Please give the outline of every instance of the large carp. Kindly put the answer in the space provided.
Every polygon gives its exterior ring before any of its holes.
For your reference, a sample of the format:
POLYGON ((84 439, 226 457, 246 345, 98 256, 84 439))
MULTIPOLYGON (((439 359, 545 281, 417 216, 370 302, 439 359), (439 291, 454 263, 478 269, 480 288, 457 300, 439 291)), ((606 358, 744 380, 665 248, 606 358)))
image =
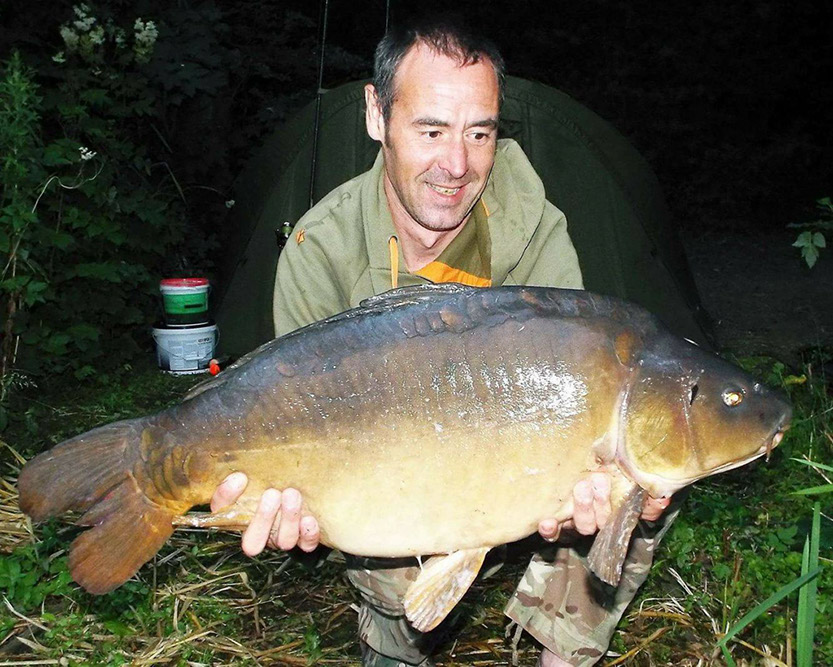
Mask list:
POLYGON ((518 287, 479 289, 442 285, 401 289, 370 299, 352 310, 271 341, 195 391, 183 403, 151 416, 108 424, 58 445, 25 465, 19 480, 21 509, 37 521, 69 510, 83 510, 80 525, 93 526, 72 543, 69 568, 74 579, 92 593, 106 593, 125 581, 156 553, 191 507, 207 503, 219 483, 232 471, 243 471, 251 480, 237 508, 208 523, 245 524, 263 489, 295 487, 302 492, 306 511, 318 518, 323 543, 354 554, 385 557, 449 554, 429 561, 406 597, 406 612, 417 629, 433 628, 465 592, 489 548, 535 533, 540 519, 569 517, 572 488, 588 471, 605 470, 612 474, 614 515, 595 542, 590 564, 601 578, 615 585, 645 493, 662 498, 703 477, 748 463, 777 445, 792 415, 785 399, 721 359, 669 334, 644 308, 582 291, 518 287))

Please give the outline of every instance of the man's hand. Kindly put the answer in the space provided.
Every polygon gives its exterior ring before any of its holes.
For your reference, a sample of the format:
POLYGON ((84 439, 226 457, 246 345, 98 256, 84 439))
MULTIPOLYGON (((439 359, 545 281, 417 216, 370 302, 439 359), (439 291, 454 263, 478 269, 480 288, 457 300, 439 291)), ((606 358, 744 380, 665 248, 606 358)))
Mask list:
MULTIPOLYGON (((297 490, 289 488, 282 492, 275 489, 268 489, 262 494, 255 515, 242 537, 241 545, 244 552, 251 557, 258 555, 266 547, 290 550, 296 546, 309 553, 318 546, 320 534, 317 520, 311 516, 302 516, 301 512, 302 500, 301 495, 297 490)), ((232 504, 241 496, 248 483, 247 476, 239 471, 228 476, 216 490, 211 499, 211 510, 215 512, 232 504)))
MULTIPOLYGON (((605 525, 611 514, 610 495, 610 478, 608 474, 599 472, 590 474, 589 479, 579 481, 573 489, 573 500, 574 508, 573 517, 559 524, 555 519, 542 520, 539 524, 539 532, 544 539, 554 543, 564 529, 573 530, 583 535, 592 535, 605 525)), ((656 521, 670 503, 670 498, 657 499, 649 496, 645 503, 641 516, 643 520, 656 521)))

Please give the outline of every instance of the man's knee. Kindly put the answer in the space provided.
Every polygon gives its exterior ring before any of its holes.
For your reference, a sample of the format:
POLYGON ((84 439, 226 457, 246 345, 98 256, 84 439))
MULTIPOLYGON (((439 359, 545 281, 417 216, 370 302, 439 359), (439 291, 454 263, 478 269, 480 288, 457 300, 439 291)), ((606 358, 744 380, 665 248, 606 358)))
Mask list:
POLYGON ((363 665, 377 667, 398 667, 400 663, 405 667, 413 665, 427 666, 432 664, 429 659, 436 642, 435 638, 431 633, 423 634, 411 627, 404 615, 390 616, 364 603, 359 611, 359 636, 362 645, 363 665))
POLYGON ((392 616, 400 616, 404 614, 404 609, 402 601, 408 589, 419 574, 418 566, 406 566, 391 568, 383 568, 373 567, 374 563, 369 559, 362 559, 352 556, 348 561, 347 577, 360 593, 364 601, 373 608, 392 616))

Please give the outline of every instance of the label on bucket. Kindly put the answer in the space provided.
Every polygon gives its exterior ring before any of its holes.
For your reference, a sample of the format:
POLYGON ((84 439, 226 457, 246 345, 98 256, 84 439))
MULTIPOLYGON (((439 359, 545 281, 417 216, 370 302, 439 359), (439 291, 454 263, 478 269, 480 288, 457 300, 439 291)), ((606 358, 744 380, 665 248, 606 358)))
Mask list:
POLYGON ((210 286, 208 280, 204 278, 182 278, 180 279, 165 279, 160 282, 160 290, 162 297, 163 312, 166 325, 176 327, 208 323, 208 298, 210 286))
POLYGON ((215 350, 217 326, 213 326, 188 329, 153 329, 153 336, 157 344, 157 358, 160 369, 175 372, 192 372, 207 369, 215 350))
POLYGON ((207 311, 208 303, 207 291, 200 293, 174 294, 163 294, 164 308, 165 312, 169 314, 186 314, 201 311, 207 311))

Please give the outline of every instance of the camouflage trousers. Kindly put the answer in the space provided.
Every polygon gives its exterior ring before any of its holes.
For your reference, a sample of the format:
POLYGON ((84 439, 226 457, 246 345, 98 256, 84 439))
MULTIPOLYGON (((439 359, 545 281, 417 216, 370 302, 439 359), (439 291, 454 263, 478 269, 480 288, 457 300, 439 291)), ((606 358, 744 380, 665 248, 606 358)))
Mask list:
MULTIPOLYGON (((603 657, 619 620, 649 572, 655 548, 680 510, 677 499, 658 522, 640 522, 635 530, 620 584, 617 588, 606 586, 590 573, 586 560, 588 541, 582 540, 574 546, 554 545, 535 554, 505 610, 506 615, 547 648, 572 664, 581 667, 593 665, 603 657)), ((361 558, 345 554, 348 578, 360 592, 362 601, 359 617, 359 636, 362 641, 377 653, 395 659, 388 663, 365 659, 365 666, 379 664, 426 665, 440 636, 435 632, 423 634, 412 628, 405 618, 402 600, 408 588, 420 572, 413 559, 382 560, 361 558)))

